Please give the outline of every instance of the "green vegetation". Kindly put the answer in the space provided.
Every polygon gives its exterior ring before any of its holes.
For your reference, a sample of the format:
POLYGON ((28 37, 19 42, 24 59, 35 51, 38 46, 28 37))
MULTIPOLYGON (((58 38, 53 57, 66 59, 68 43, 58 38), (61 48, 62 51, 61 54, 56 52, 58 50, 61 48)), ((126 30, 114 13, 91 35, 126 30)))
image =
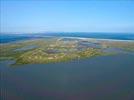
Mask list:
POLYGON ((106 47, 110 47, 119 48, 125 50, 134 52, 134 41, 126 41, 128 42, 122 41, 104 41, 100 44, 102 44, 106 47))
POLYGON ((44 63, 50 63, 61 62, 84 58, 97 56, 102 55, 106 55, 110 53, 103 52, 103 48, 114 47, 129 49, 134 50, 134 45, 133 41, 132 43, 120 42, 122 43, 112 42, 89 41, 87 41, 91 43, 98 42, 98 43, 101 47, 102 48, 88 47, 83 45, 79 45, 79 42, 80 44, 81 40, 75 40, 75 39, 71 41, 65 41, 59 38, 55 38, 49 39, 43 38, 45 39, 40 39, 28 40, 20 42, 3 44, 0 44, 0 60, 5 60, 12 59, 16 61, 15 65, 22 64, 27 64, 44 63), (81 48, 85 48, 82 50, 78 49, 78 47, 81 48), (28 47, 32 46, 31 47, 31 48, 28 47))

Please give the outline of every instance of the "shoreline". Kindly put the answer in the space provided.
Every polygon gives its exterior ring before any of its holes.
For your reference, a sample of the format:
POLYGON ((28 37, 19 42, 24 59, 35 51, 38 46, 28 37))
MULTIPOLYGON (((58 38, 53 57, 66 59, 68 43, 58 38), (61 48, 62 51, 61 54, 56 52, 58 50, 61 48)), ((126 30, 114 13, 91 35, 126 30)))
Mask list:
POLYGON ((53 37, 52 38, 54 37, 55 38, 65 39, 63 38, 72 39, 77 39, 86 40, 90 39, 91 40, 104 41, 112 41, 117 42, 115 41, 120 42, 134 42, 134 40, 127 40, 115 39, 111 39, 99 38, 95 38, 81 37, 76 37, 62 36, 45 36, 41 37, 36 37, 32 38, 32 37, 28 39, 26 39, 22 40, 24 39, 20 40, 13 41, 7 42, 0 42, 0 44, 6 44, 11 43, 22 42, 27 40, 31 40, 34 39, 32 40, 37 39, 41 39, 49 37, 47 38, 51 37, 49 38, 53 37))
MULTIPOLYGON (((123 42, 124 41, 124 42, 134 42, 134 40, 121 40, 121 39, 103 39, 103 38, 101 39, 101 38, 89 38, 88 37, 86 38, 86 37, 61 37, 61 38, 82 39, 84 40, 84 39, 99 40, 99 41, 122 41, 123 42)), ((53 36, 50 36, 50 37, 53 37, 53 36)), ((48 36, 47 36, 48 37, 48 36)), ((54 36, 55 37, 55 36, 54 36)), ((60 37, 59 38, 60 38, 60 37)))

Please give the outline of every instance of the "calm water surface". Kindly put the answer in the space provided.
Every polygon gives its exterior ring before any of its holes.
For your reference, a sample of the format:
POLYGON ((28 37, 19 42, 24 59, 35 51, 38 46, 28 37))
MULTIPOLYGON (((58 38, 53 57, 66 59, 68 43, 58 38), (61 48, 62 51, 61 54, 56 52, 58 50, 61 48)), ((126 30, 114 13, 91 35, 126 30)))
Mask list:
POLYGON ((2 100, 134 100, 134 55, 128 54, 120 54, 118 55, 106 56, 90 58, 91 59, 85 59, 77 61, 68 62, 64 63, 48 64, 39 64, 27 65, 19 66, 16 68, 11 67, 10 64, 14 62, 12 61, 2 61, 0 62, 1 74, 1 80, 2 100))

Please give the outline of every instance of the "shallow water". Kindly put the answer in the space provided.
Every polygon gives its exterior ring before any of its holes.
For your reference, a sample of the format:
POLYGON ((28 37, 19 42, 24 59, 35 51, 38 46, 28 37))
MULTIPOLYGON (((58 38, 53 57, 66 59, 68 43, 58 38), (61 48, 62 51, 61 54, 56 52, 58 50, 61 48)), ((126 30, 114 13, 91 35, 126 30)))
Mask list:
POLYGON ((12 61, 4 61, 0 62, 1 74, 1 81, 2 93, 4 99, 2 100, 133 100, 134 98, 134 72, 133 74, 134 68, 134 55, 128 54, 118 54, 120 55, 105 56, 99 57, 95 57, 88 59, 77 60, 69 62, 48 64, 35 64, 18 66, 14 68, 9 65, 14 62, 12 61))
POLYGON ((110 48, 103 48, 102 51, 106 53, 111 53, 124 54, 129 54, 134 55, 134 52, 132 51, 130 51, 120 48, 108 47, 110 48))
POLYGON ((29 45, 31 46, 25 46, 21 48, 16 49, 13 51, 25 51, 34 49, 38 47, 39 46, 33 45, 29 45))
POLYGON ((94 42, 90 42, 86 41, 88 42, 79 42, 78 44, 78 48, 77 49, 81 51, 82 51, 88 48, 98 48, 96 49, 100 48, 99 49, 103 47, 99 44, 93 43, 94 42))

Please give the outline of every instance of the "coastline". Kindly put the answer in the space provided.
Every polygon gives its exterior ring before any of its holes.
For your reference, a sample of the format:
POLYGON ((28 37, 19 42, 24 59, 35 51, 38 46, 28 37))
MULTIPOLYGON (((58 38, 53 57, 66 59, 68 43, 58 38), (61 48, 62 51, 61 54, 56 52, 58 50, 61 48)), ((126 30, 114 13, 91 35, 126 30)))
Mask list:
MULTIPOLYGON (((121 42, 134 42, 134 40, 121 40, 121 39, 102 39, 102 38, 89 38, 88 37, 86 38, 86 37, 61 37, 61 38, 81 39, 82 40, 82 39, 85 40, 85 39, 91 39, 91 40, 99 40, 99 41, 121 41, 121 42)), ((47 36, 47 37, 53 37, 53 36, 47 36)), ((57 37, 59 37, 57 36, 57 37)), ((55 36, 54 37, 55 37, 55 36)))

